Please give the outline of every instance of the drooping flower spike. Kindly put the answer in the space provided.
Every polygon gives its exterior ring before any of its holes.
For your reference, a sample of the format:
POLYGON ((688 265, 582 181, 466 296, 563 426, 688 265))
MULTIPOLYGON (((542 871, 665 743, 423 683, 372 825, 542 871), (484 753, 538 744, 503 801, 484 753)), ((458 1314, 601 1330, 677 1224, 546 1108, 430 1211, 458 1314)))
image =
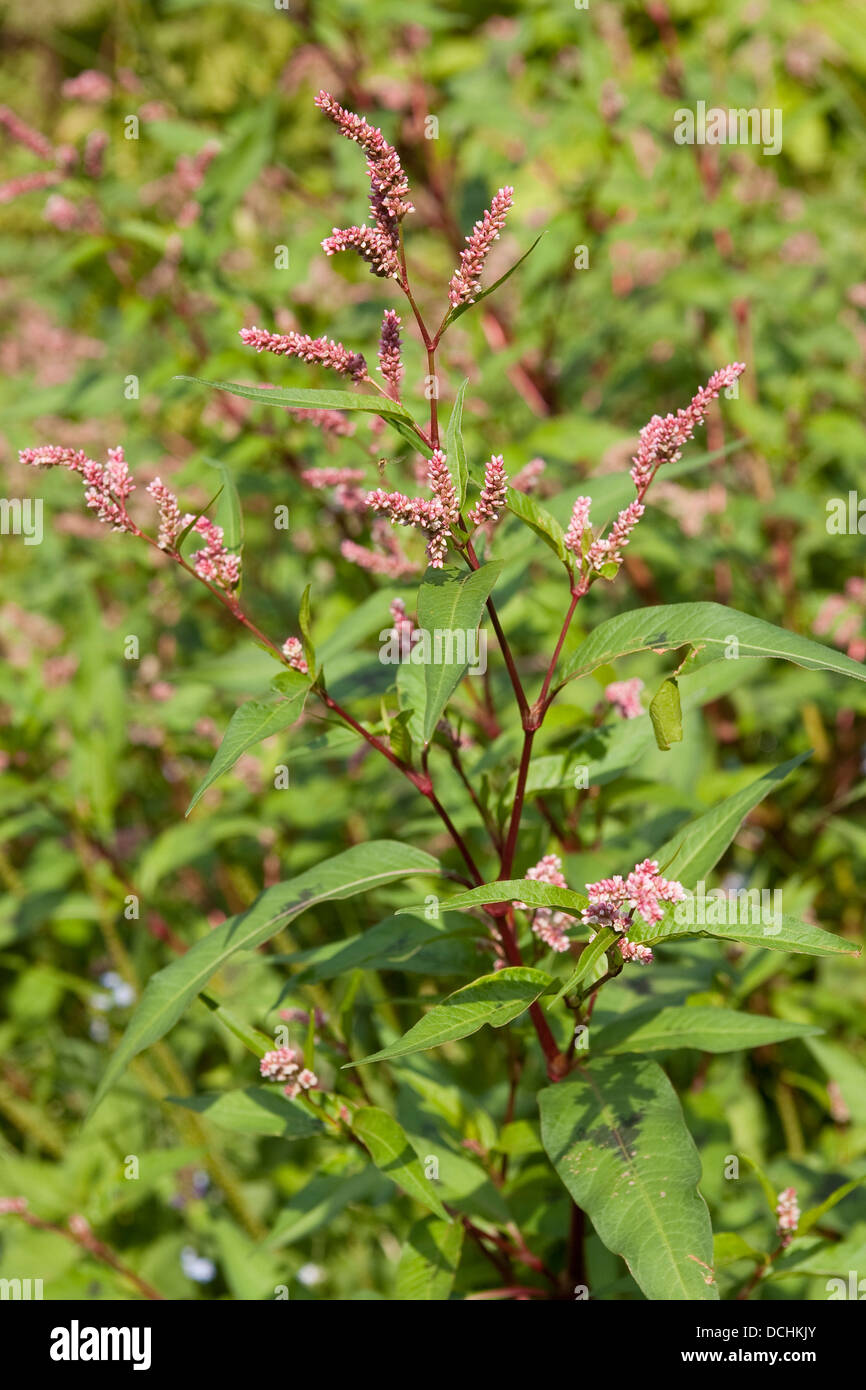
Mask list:
POLYGON ((359 381, 367 378, 367 365, 363 355, 351 352, 340 343, 323 337, 314 339, 306 335, 295 332, 284 334, 273 333, 254 327, 239 332, 242 341, 259 352, 266 350, 280 356, 294 356, 306 362, 318 364, 359 381))
MULTIPOLYGON (((91 459, 82 451, 60 446, 50 445, 20 451, 19 458, 23 464, 42 468, 59 466, 79 475, 85 487, 85 501, 100 520, 116 531, 124 531, 149 540, 128 514, 126 503, 135 486, 121 447, 107 450, 107 462, 103 465, 91 459)), ((146 489, 156 503, 159 516, 159 530, 157 540, 153 544, 178 558, 177 543, 182 532, 189 526, 205 543, 192 557, 192 566, 197 577, 230 593, 240 580, 240 557, 226 547, 222 528, 205 517, 190 513, 181 516, 177 498, 157 477, 146 489)))

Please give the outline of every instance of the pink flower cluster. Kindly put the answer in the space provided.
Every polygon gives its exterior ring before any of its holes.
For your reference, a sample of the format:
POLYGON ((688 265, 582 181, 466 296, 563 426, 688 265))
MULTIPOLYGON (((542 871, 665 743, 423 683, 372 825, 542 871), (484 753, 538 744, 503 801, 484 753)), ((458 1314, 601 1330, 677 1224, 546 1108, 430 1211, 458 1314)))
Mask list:
POLYGON ((400 399, 400 383, 404 374, 400 333, 401 319, 395 311, 389 309, 384 312, 378 351, 379 370, 390 388, 394 399, 400 399))
POLYGON ((159 548, 169 552, 175 551, 177 539, 185 523, 181 515, 177 498, 157 476, 147 487, 147 492, 153 497, 157 504, 160 520, 158 539, 159 548))
POLYGON ((322 248, 329 257, 346 250, 355 250, 378 277, 399 279, 401 271, 396 248, 394 242, 380 231, 363 225, 359 226, 354 225, 345 229, 333 228, 332 235, 321 241, 322 248))
POLYGON ((414 209, 409 197, 409 185, 396 150, 386 140, 381 131, 357 115, 341 107, 329 93, 320 90, 315 103, 334 123, 343 135, 359 145, 365 153, 370 185, 370 205, 373 227, 352 227, 342 230, 336 228, 323 245, 329 255, 336 251, 350 248, 358 251, 378 275, 399 278, 401 273, 400 260, 399 222, 414 209))
POLYGON ((391 602, 389 610, 394 624, 390 634, 399 643, 400 659, 405 660, 410 654, 416 632, 414 621, 407 613, 404 600, 396 598, 391 602))
POLYGON ((449 287, 449 299, 452 307, 472 302, 481 289, 481 276, 485 262, 494 241, 498 239, 505 224, 506 216, 513 202, 513 188, 508 186, 499 189, 492 200, 490 208, 484 213, 482 219, 476 222, 472 231, 465 239, 467 244, 461 254, 459 266, 454 272, 449 287))
POLYGON ((325 337, 314 339, 306 335, 294 332, 279 334, 252 327, 240 330, 239 336, 244 343, 255 348, 257 352, 267 350, 277 355, 293 356, 309 363, 319 364, 356 380, 367 378, 367 365, 363 355, 352 353, 341 344, 325 337))
POLYGON ((290 635, 282 645, 282 651, 291 667, 303 674, 309 674, 308 664, 303 654, 303 648, 300 639, 290 635))
POLYGON ((260 1062, 260 1073, 264 1079, 290 1083, 284 1087, 284 1093, 292 1100, 304 1090, 314 1089, 318 1084, 318 1079, 315 1073, 309 1069, 301 1067, 301 1056, 296 1049, 289 1047, 283 1047, 265 1053, 260 1062))
POLYGON ((618 875, 585 885, 589 904, 582 914, 583 923, 609 927, 618 932, 625 932, 635 911, 650 925, 661 921, 665 913, 661 903, 681 901, 685 896, 685 890, 679 882, 665 879, 660 875, 657 861, 647 859, 636 865, 625 879, 618 875))
MULTIPOLYGON (((553 908, 539 907, 534 910, 532 930, 548 947, 558 953, 567 951, 570 943, 566 935, 567 929, 573 925, 574 918, 553 908)), ((544 883, 564 889, 568 886, 563 874, 561 858, 554 854, 544 855, 537 864, 528 870, 525 876, 528 880, 544 883)), ((525 910, 532 910, 525 902, 515 902, 515 907, 525 910)))
MULTIPOLYGON (((227 590, 235 588, 240 578, 240 557, 225 547, 223 528, 217 525, 204 516, 200 516, 191 529, 202 537, 205 543, 202 549, 196 552, 193 557, 194 570, 198 577, 227 590)), ((183 520, 183 526, 188 525, 194 514, 188 514, 183 520)))
POLYGON ((640 699, 640 693, 644 687, 644 683, 639 677, 629 680, 613 682, 606 686, 604 693, 605 697, 617 710, 623 719, 630 719, 641 716, 644 712, 640 699))
POLYGON ((502 455, 492 457, 485 466, 484 484, 479 501, 469 513, 469 520, 477 525, 487 521, 497 521, 501 510, 505 505, 508 480, 505 472, 502 455))
POLYGON ((86 488, 85 499, 88 506, 96 512, 99 520, 111 526, 113 530, 136 532, 136 527, 127 513, 125 503, 134 487, 124 456, 122 447, 108 450, 107 461, 104 466, 91 459, 82 451, 53 445, 21 450, 18 456, 23 464, 44 468, 60 466, 79 474, 86 488))
POLYGON ((446 553, 451 526, 458 520, 459 512, 456 493, 447 464, 446 456, 441 449, 434 449, 428 468, 428 481, 433 493, 433 499, 411 498, 399 492, 386 493, 383 489, 377 489, 368 494, 365 500, 368 509, 388 515, 392 523, 419 528, 427 534, 427 554, 432 568, 441 568, 446 553))
POLYGON ((581 495, 575 501, 569 526, 565 535, 565 545, 580 561, 584 593, 595 574, 602 572, 605 566, 622 564, 622 549, 628 544, 632 532, 645 511, 643 498, 658 469, 663 463, 677 461, 681 456, 681 449, 704 419, 710 402, 735 382, 745 369, 745 364, 733 363, 716 372, 694 397, 686 409, 665 417, 654 416, 641 432, 638 453, 634 456, 631 474, 639 496, 619 513, 608 535, 593 536, 589 529, 590 498, 581 495))
POLYGON ((682 447, 692 436, 695 430, 703 421, 711 401, 734 383, 745 370, 745 363, 733 363, 717 371, 692 399, 689 406, 665 417, 654 416, 641 431, 638 452, 634 457, 631 475, 641 499, 661 464, 678 461, 682 447))
POLYGON ((777 1223, 777 1231, 782 1240, 782 1244, 786 1246, 790 1244, 799 1223, 801 1214, 797 1199, 796 1188, 788 1187, 779 1194, 776 1207, 777 1223))
POLYGON ((95 69, 88 69, 79 73, 76 77, 65 80, 61 88, 62 95, 68 99, 74 99, 93 104, 100 104, 110 99, 113 91, 112 80, 105 74, 95 69))
POLYGON ((627 962, 651 963, 653 959, 652 951, 639 943, 631 943, 625 935, 636 912, 650 925, 659 921, 664 917, 663 903, 681 901, 685 896, 685 890, 679 882, 663 878, 659 873, 657 861, 647 859, 636 865, 625 879, 618 875, 585 886, 589 904, 582 914, 582 923, 600 928, 609 928, 620 934, 619 947, 622 959, 627 962))
POLYGON ((374 522, 371 531, 371 540, 382 549, 375 550, 348 539, 341 542, 341 553, 343 558, 369 572, 397 580, 403 579, 415 574, 419 568, 403 551, 388 522, 380 519, 374 522))

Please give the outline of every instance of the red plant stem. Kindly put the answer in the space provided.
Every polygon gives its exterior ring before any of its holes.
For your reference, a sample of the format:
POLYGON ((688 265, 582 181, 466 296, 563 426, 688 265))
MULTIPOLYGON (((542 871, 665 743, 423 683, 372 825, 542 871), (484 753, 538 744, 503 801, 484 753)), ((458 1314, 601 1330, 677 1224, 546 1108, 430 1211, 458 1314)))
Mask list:
POLYGON ((7 1213, 17 1215, 33 1229, 52 1232, 67 1239, 131 1282, 146 1299, 154 1301, 163 1301, 164 1296, 124 1264, 110 1247, 96 1237, 89 1228, 80 1235, 70 1229, 41 1219, 26 1210, 7 1213))

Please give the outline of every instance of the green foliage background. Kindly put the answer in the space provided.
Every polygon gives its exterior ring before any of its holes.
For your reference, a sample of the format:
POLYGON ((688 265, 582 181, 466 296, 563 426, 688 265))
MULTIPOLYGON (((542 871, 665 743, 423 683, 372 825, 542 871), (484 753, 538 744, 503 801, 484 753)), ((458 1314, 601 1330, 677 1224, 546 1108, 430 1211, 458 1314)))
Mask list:
MULTIPOLYGON (((866 33, 855 3, 671 0, 669 21, 651 5, 530 0, 516 5, 293 2, 286 13, 264 0, 30 4, 11 0, 0 47, 4 101, 55 143, 79 144, 96 127, 110 134, 104 177, 69 176, 57 191, 95 214, 94 229, 60 232, 44 219, 44 191, 7 203, 0 232, 0 400, 5 496, 46 498, 43 544, 2 535, 0 738, 5 766, 0 797, 0 1193, 26 1194, 36 1215, 58 1225, 80 1212, 131 1267, 169 1298, 269 1298, 280 1284, 296 1299, 395 1298, 399 1254, 420 1209, 348 1145, 239 1132, 159 1097, 255 1084, 256 1062, 201 1004, 132 1068, 85 1128, 84 1115, 130 1010, 106 1003, 99 976, 112 969, 141 986, 173 953, 249 903, 261 889, 356 843, 394 837, 450 857, 439 824, 412 790, 341 734, 310 747, 309 722, 250 754, 183 819, 238 700, 265 691, 274 667, 197 588, 128 537, 110 535, 84 511, 75 480, 21 469, 16 449, 52 439, 101 455, 122 442, 134 473, 159 474, 191 504, 204 505, 220 484, 207 458, 230 468, 244 508, 244 604, 278 640, 296 629, 301 591, 313 582, 316 639, 330 643, 330 684, 356 713, 375 722, 386 681, 376 642, 395 594, 414 607, 414 584, 383 585, 340 558, 345 521, 298 481, 304 466, 365 463, 368 425, 337 446, 284 414, 205 393, 175 376, 314 385, 304 366, 254 357, 236 337, 243 323, 272 327, 288 309, 302 332, 330 334, 372 358, 382 311, 396 296, 347 257, 325 260, 318 243, 334 226, 364 219, 364 163, 312 106, 320 85, 382 126, 402 152, 418 206, 405 231, 421 302, 440 305, 463 236, 502 183, 515 185, 515 207, 488 274, 501 273, 544 231, 539 247, 497 296, 463 317, 447 341, 441 389, 446 402, 469 375, 464 426, 474 473, 493 450, 513 473, 539 454, 547 464, 540 496, 563 521, 585 478, 626 468, 639 426, 686 401, 717 365, 739 358, 749 369, 706 442, 725 457, 690 469, 642 521, 620 581, 581 606, 583 629, 637 604, 713 599, 808 635, 826 598, 863 576, 863 537, 827 535, 826 501, 862 486, 866 283, 862 283, 862 192, 866 160, 866 33), (784 146, 776 159, 747 146, 697 150, 673 144, 673 111, 698 101, 783 110, 784 146), (157 182, 213 138, 221 143, 190 226, 157 182), (99 108, 61 96, 61 81, 91 67, 136 78, 99 108), (189 1280, 180 1262, 186 1246, 215 1262, 209 1283, 189 1280), (710 500, 714 507, 686 534, 678 515, 710 500), (291 790, 273 789, 273 765, 291 765, 291 790), (278 505, 291 508, 291 533, 273 529, 278 505), (140 138, 125 139, 126 117, 140 113, 140 138), (140 919, 122 916, 129 893, 140 897, 140 919), (123 659, 127 636, 139 638, 140 661, 123 659), (139 1180, 124 1179, 127 1156, 140 1158, 139 1180)), ((643 753, 594 797, 565 865, 572 886, 630 867, 694 817, 784 760, 812 748, 813 756, 747 819, 720 870, 784 892, 785 910, 860 943, 864 917, 864 686, 782 664, 756 663, 742 681, 687 716, 683 743, 643 753)), ((714 1227, 769 1250, 773 1223, 756 1178, 725 1179, 726 1155, 750 1155, 807 1207, 866 1171, 862 968, 854 957, 821 960, 692 940, 661 951, 650 973, 618 983, 617 1012, 649 990, 664 1003, 724 1003, 824 1028, 823 1035, 725 1055, 680 1053, 668 1063, 699 1151, 714 1227)), ((527 1051, 524 1097, 510 1125, 502 1037, 485 1032, 392 1069, 367 1068, 370 1097, 443 1157, 458 1207, 478 1222, 517 1219, 529 1242, 561 1265, 569 1199, 540 1152, 534 1092, 545 1081, 523 1026, 508 1046, 527 1051)), ((406 1031, 421 1009, 488 967, 464 933, 424 948, 411 963, 297 984, 284 957, 357 933, 430 889, 324 904, 291 924, 268 953, 236 957, 219 980, 219 996, 240 1019, 270 1034, 283 1007, 325 1010, 316 1065, 331 1085, 348 1048, 358 1058, 406 1031)), ((565 609, 562 579, 513 527, 497 543, 508 561, 497 601, 526 671, 540 680, 565 609)), ((2 1218, 0 1275, 45 1277, 47 1297, 136 1297, 131 1284, 57 1234, 2 1218)), ((865 1273, 866 1194, 856 1190, 823 1218, 824 1250, 765 1280, 755 1297, 824 1299, 827 1274, 865 1273)), ((567 747, 613 677, 662 678, 671 662, 648 654, 574 683, 554 709, 542 754, 567 747)), ((588 1283, 598 1299, 641 1297, 625 1266, 590 1235, 588 1283)), ((495 803, 513 772, 516 724, 479 761, 495 803)), ((550 827, 532 802, 520 847, 520 873, 550 847, 550 827)), ((467 1243, 455 1287, 460 1298, 491 1284, 490 1267, 467 1243)), ((743 1284, 755 1262, 731 1246, 716 1275, 724 1297, 743 1284)), ((423 406, 423 359, 408 350, 406 400, 423 406)), ((45 166, 3 140, 7 179, 45 166)), ((461 789, 440 754, 443 800, 457 808, 461 789)), ((454 816, 474 835, 472 807, 454 816)))

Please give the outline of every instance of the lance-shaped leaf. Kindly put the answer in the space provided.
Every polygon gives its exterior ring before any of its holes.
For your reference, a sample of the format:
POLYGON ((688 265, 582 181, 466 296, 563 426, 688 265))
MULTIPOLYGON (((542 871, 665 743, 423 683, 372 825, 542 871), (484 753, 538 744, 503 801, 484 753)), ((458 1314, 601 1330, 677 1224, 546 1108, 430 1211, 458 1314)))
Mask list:
POLYGON ((824 1215, 834 1207, 854 1190, 866 1183, 866 1174, 853 1179, 837 1188, 822 1202, 803 1213, 797 1228, 797 1236, 804 1236, 823 1219, 824 1215))
POLYGON ((406 1056, 469 1036, 486 1024, 500 1028, 524 1012, 551 984, 551 977, 541 971, 527 967, 507 967, 502 970, 482 977, 454 992, 433 1008, 401 1038, 391 1045, 348 1066, 357 1066, 406 1056))
POLYGON ((426 1207, 442 1220, 450 1223, 450 1218, 437 1195, 403 1129, 388 1113, 378 1107, 366 1106, 356 1111, 352 1121, 352 1129, 367 1149, 377 1167, 383 1174, 401 1187, 405 1193, 426 1207))
POLYGON ((558 521, 531 496, 509 487, 506 494, 506 503, 508 510, 533 530, 557 556, 564 563, 567 557, 563 531, 558 521))
POLYGON ((309 679, 295 671, 287 671, 278 676, 280 695, 265 701, 251 700, 239 707, 232 717, 207 773, 204 779, 197 789, 186 811, 188 816, 207 789, 221 776, 232 768, 244 752, 263 740, 290 727, 299 718, 311 687, 309 679))
POLYGON ((280 408, 327 409, 358 411, 375 414, 384 417, 393 417, 411 421, 412 417, 406 408, 393 400, 377 395, 363 395, 341 390, 320 390, 304 388, 255 387, 224 381, 214 381, 186 375, 177 375, 174 380, 189 381, 248 399, 280 408))
POLYGON ((323 1123, 299 1104, 282 1095, 278 1089, 261 1086, 187 1097, 169 1097, 172 1103, 202 1115, 221 1127, 241 1134, 271 1136, 291 1140, 307 1138, 324 1130, 323 1123))
POLYGON ((456 570, 432 570, 420 587, 417 606, 418 624, 423 634, 413 648, 410 662, 424 664, 424 709, 422 725, 423 742, 429 742, 453 692, 472 664, 479 664, 480 651, 477 632, 486 601, 501 571, 503 562, 495 561, 467 574, 456 570))
POLYGON ((204 461, 207 465, 220 473, 223 483, 220 499, 220 504, 216 519, 223 529, 223 537, 226 547, 231 550, 239 550, 243 543, 243 523, 241 503, 233 472, 223 461, 204 455, 204 461))
POLYGON ((468 378, 461 383, 457 392, 446 429, 443 446, 455 484, 459 506, 462 507, 466 496, 469 474, 467 457, 462 435, 462 421, 465 393, 469 383, 468 378))
MULTIPOLYGON (((504 902, 525 902, 531 907, 555 907, 578 914, 587 906, 588 900, 584 895, 552 885, 528 879, 513 879, 493 882, 451 897, 441 903, 442 911, 465 911, 471 908, 504 902)), ((397 916, 422 910, 418 905, 397 910, 397 916)))
POLYGON ((598 1030, 590 1029, 590 1044, 593 1055, 666 1051, 681 1048, 692 1048, 711 1053, 724 1053, 821 1033, 821 1027, 721 1007, 669 1006, 655 1010, 641 1010, 617 1019, 598 1030))
POLYGON ((643 651, 670 651, 688 644, 703 647, 699 661, 769 657, 787 660, 809 669, 826 670, 866 681, 866 666, 831 648, 765 621, 719 604, 701 602, 651 607, 627 612, 601 623, 573 654, 565 668, 565 680, 582 676, 621 657, 643 651))
POLYGON ((715 1285, 710 1283, 713 1252, 711 1224, 707 1207, 697 1187, 701 1172, 699 1155, 685 1124, 677 1095, 661 1067, 653 1061, 603 1058, 540 1093, 541 1131, 545 1150, 574 1202, 587 1213, 599 1238, 608 1249, 621 1256, 648 1300, 707 1301, 719 1298, 715 1285))
POLYGON ((449 1298, 459 1265, 465 1227, 459 1222, 445 1223, 433 1217, 426 1217, 412 1227, 402 1251, 397 1271, 394 1293, 395 1298, 402 1301, 443 1301, 449 1298))
POLYGON ((444 326, 452 323, 473 307, 473 306, 493 293, 509 279, 534 250, 546 233, 542 232, 523 255, 498 279, 486 289, 477 293, 469 303, 463 303, 451 309, 446 318, 444 326))
POLYGON ((548 1009, 552 1009, 564 995, 569 994, 593 974, 597 965, 616 940, 616 934, 611 928, 604 928, 597 932, 594 938, 583 950, 577 966, 550 1002, 548 1009))
POLYGON ((196 943, 188 952, 152 977, 144 991, 121 1042, 113 1052, 93 1102, 94 1110, 134 1056, 161 1038, 178 1020, 189 1003, 203 990, 209 979, 239 951, 256 949, 303 912, 329 900, 347 898, 412 875, 439 873, 438 863, 432 856, 397 841, 375 841, 354 846, 293 878, 264 891, 247 911, 226 920, 196 943))
POLYGON ((860 955, 860 948, 850 941, 790 916, 782 915, 777 921, 745 920, 728 924, 712 923, 688 925, 687 915, 678 921, 678 912, 685 915, 695 899, 688 899, 667 913, 662 922, 650 926, 636 921, 627 935, 632 942, 650 945, 688 936, 701 936, 739 942, 773 950, 820 956, 860 955))
MULTIPOLYGON (((730 844, 742 821, 749 812, 784 781, 790 773, 812 754, 807 752, 778 765, 747 786, 736 792, 677 832, 652 854, 666 877, 689 884, 696 883, 712 870, 730 844)), ((644 940, 636 937, 634 931, 629 931, 630 938, 644 940)))

